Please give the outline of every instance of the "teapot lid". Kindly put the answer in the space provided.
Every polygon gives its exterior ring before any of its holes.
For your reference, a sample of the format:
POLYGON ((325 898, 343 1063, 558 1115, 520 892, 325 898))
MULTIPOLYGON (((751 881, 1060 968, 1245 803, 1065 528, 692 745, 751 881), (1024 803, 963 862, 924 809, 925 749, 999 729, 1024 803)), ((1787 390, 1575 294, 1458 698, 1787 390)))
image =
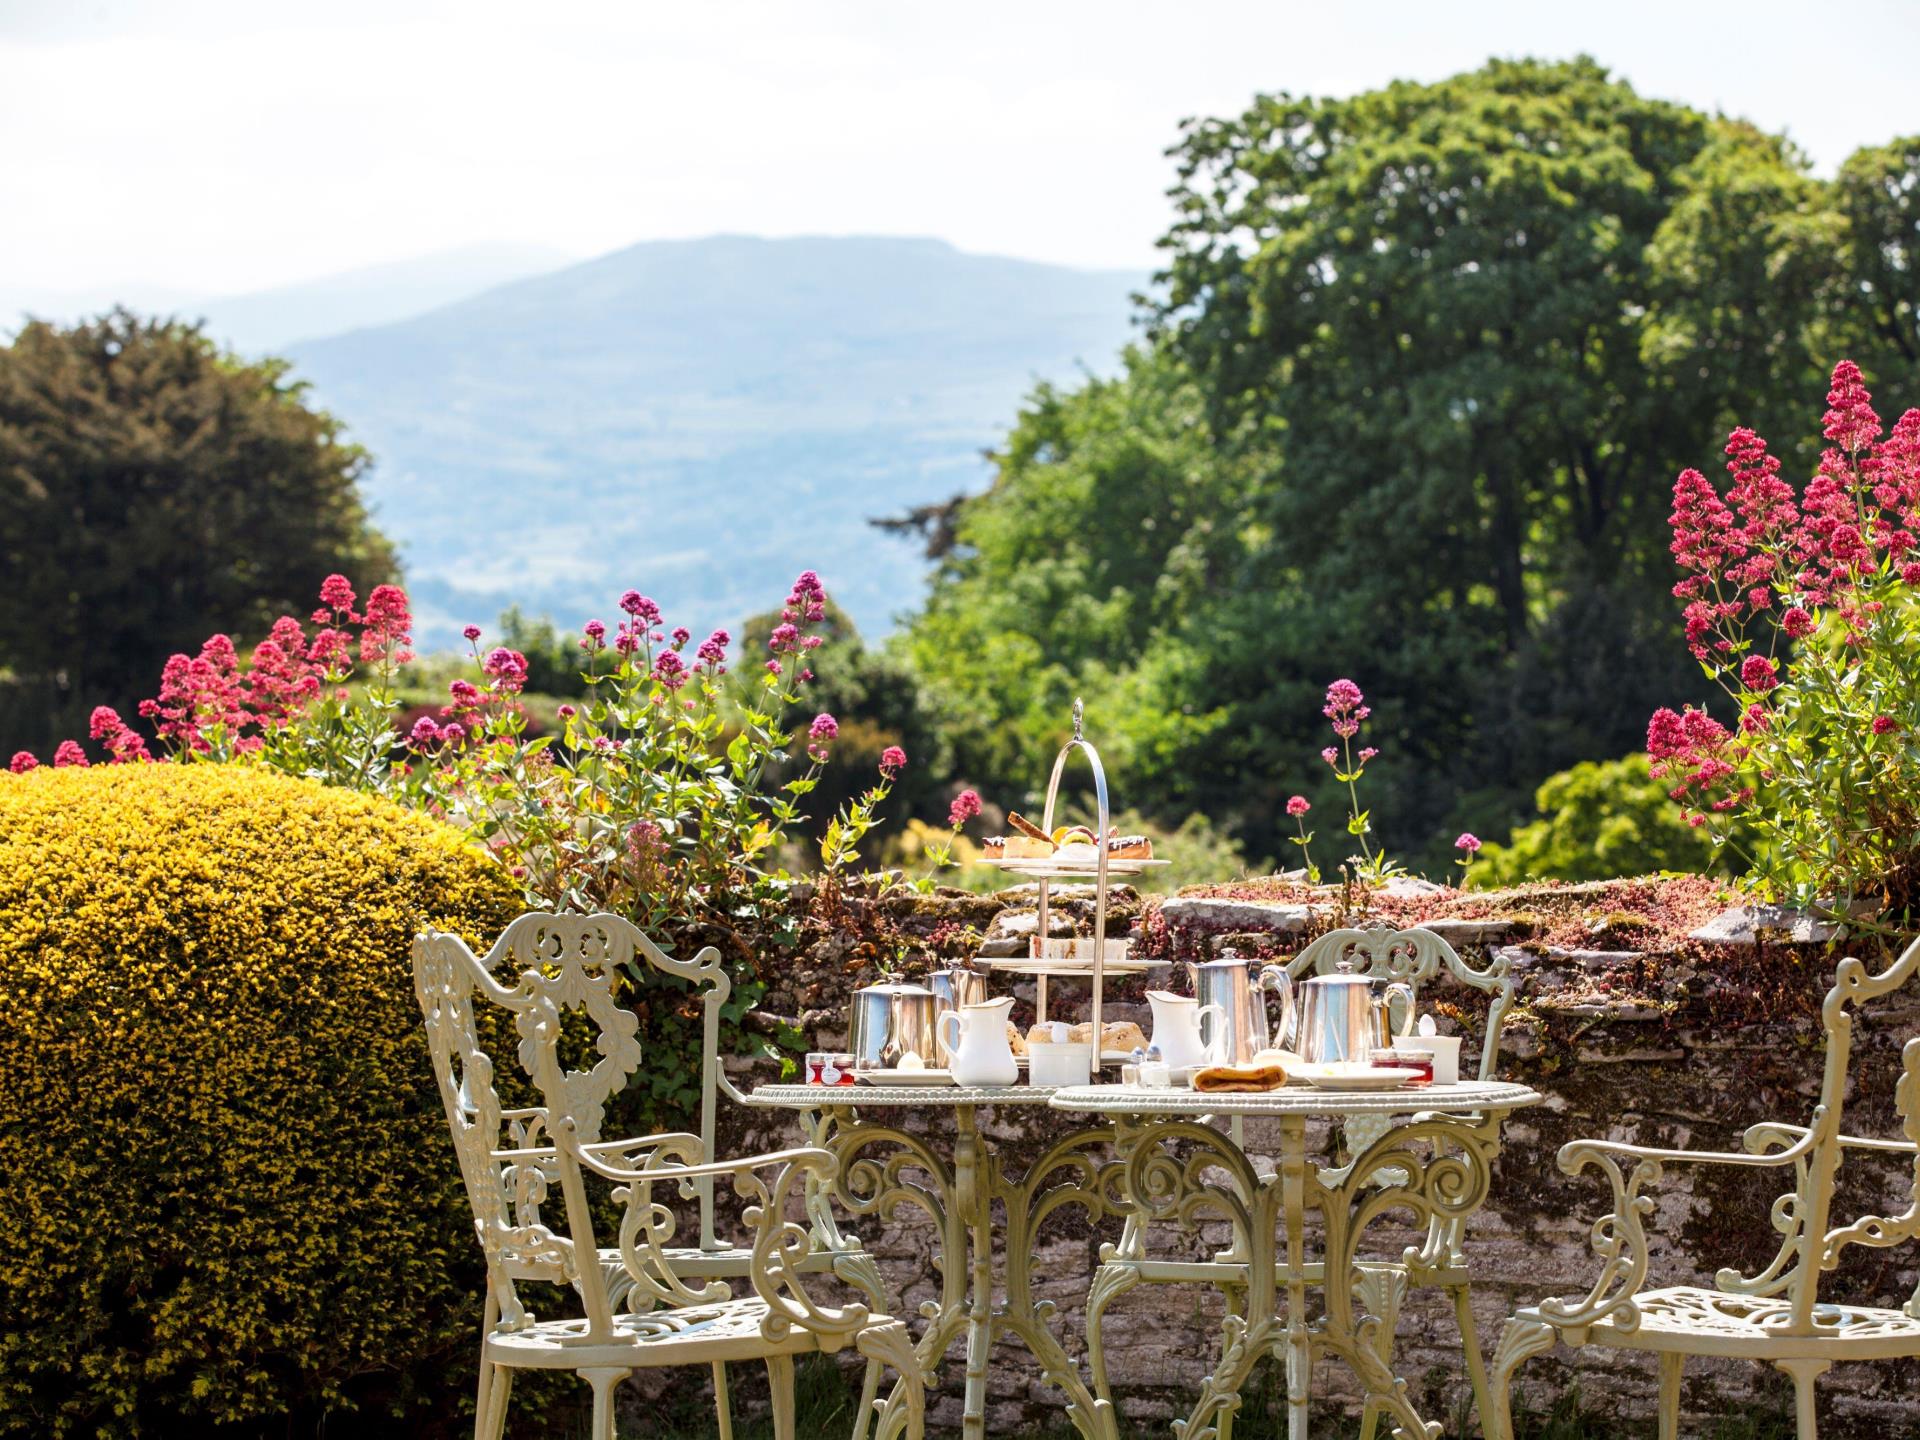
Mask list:
POLYGON ((880 981, 858 988, 855 993, 871 993, 889 995, 924 995, 931 996, 933 992, 923 985, 899 977, 884 976, 880 981))
POLYGON ((1336 962, 1337 967, 1335 972, 1313 976, 1307 980, 1305 984, 1325 984, 1332 985, 1351 984, 1370 985, 1374 982, 1372 977, 1353 973, 1351 960, 1343 958, 1336 962))

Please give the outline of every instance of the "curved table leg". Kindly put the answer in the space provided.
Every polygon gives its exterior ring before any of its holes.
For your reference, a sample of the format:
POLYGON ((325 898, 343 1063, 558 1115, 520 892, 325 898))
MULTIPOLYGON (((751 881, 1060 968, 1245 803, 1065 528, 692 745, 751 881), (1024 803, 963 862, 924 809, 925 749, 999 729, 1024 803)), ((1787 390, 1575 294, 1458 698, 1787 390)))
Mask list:
POLYGON ((1049 1327, 1053 1306, 1033 1299, 1030 1266, 1038 1227, 1058 1209, 1072 1204, 1097 1219, 1118 1210, 1114 1165, 1096 1162, 1094 1153, 1111 1145, 1113 1132, 1104 1126, 1079 1130, 1052 1144, 1024 1178, 1014 1182, 1000 1173, 990 1142, 980 1132, 975 1105, 954 1106, 955 1132, 950 1166, 924 1140, 893 1127, 861 1121, 850 1108, 836 1107, 808 1129, 815 1142, 833 1151, 840 1164, 833 1197, 848 1211, 889 1220, 903 1205, 918 1209, 932 1220, 938 1234, 939 1299, 921 1306, 928 1324, 915 1349, 929 1375, 964 1336, 966 1365, 962 1430, 965 1440, 983 1440, 991 1347, 1003 1335, 1015 1336, 1036 1357, 1047 1380, 1066 1393, 1069 1418, 1085 1440, 1116 1440, 1111 1403, 1093 1393, 1049 1327), (994 1306, 995 1230, 992 1211, 996 1199, 1005 1207, 1006 1225, 1002 1252, 1006 1303, 994 1306))
MULTIPOLYGON (((1307 1154, 1305 1116, 1279 1115, 1281 1131, 1277 1168, 1271 1176, 1258 1175, 1242 1150, 1209 1126, 1182 1119, 1149 1119, 1121 1131, 1131 1234, 1158 1220, 1192 1225, 1201 1213, 1228 1218, 1249 1260, 1247 1315, 1227 1318, 1221 1365, 1208 1378, 1193 1412, 1173 1428, 1181 1440, 1221 1440, 1253 1367, 1268 1354, 1285 1367, 1289 1440, 1304 1440, 1308 1433, 1311 1366, 1319 1351, 1337 1355, 1361 1381, 1367 1399, 1363 1423, 1373 1429, 1385 1415, 1405 1440, 1437 1440, 1442 1426, 1422 1419, 1392 1367, 1392 1337, 1415 1248, 1397 1266, 1360 1267, 1357 1253, 1368 1225, 1390 1211, 1408 1213, 1431 1230, 1463 1223, 1486 1198, 1502 1115, 1423 1114, 1386 1129, 1348 1168, 1323 1174, 1307 1154), (1324 1238, 1321 1319, 1309 1321, 1308 1301, 1313 1272, 1306 1255, 1306 1220, 1317 1213, 1324 1238)), ((1497 1373, 1482 1409, 1502 1409, 1505 1374, 1497 1373)), ((1477 1353, 1476 1338, 1467 1329, 1465 1345, 1477 1353)))

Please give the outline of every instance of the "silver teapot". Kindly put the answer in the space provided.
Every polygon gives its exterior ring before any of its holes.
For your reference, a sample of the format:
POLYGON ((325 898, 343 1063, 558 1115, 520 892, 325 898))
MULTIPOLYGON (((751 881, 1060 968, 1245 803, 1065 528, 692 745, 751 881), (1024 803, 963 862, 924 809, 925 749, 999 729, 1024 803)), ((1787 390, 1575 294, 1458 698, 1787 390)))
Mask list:
POLYGON ((1402 982, 1389 983, 1376 995, 1376 980, 1352 972, 1350 961, 1340 961, 1337 971, 1308 978, 1299 984, 1298 1027, 1292 1047, 1307 1063, 1367 1062, 1369 1050, 1385 1047, 1390 1039, 1412 1033, 1416 996, 1410 986, 1402 982), (1397 999, 1405 1005, 1397 1029, 1392 1020, 1392 1005, 1397 999))
POLYGON ((849 1019, 849 1046, 856 1070, 899 1068, 903 1055, 916 1055, 928 1068, 941 1064, 936 1025, 941 1007, 934 991, 926 986, 886 976, 880 982, 855 989, 851 1000, 849 1019))
POLYGON ((1225 951, 1218 959, 1188 965, 1201 1014, 1212 1020, 1207 1007, 1216 1006, 1225 1023, 1217 1021, 1203 1032, 1203 1040, 1213 1063, 1246 1064, 1259 1052, 1275 1045, 1285 1047, 1295 1022, 1293 986, 1283 967, 1272 963, 1256 970, 1257 962, 1225 951), (1281 1016, 1278 1028, 1269 1032, 1265 993, 1271 989, 1280 995, 1281 1016))
POLYGON ((949 1066, 951 1057, 945 1038, 946 1031, 938 1024, 938 1016, 949 1010, 957 1010, 965 1006, 985 1003, 988 998, 987 974, 962 965, 957 965, 933 971, 924 982, 936 999, 935 1040, 938 1055, 937 1064, 943 1067, 949 1066))

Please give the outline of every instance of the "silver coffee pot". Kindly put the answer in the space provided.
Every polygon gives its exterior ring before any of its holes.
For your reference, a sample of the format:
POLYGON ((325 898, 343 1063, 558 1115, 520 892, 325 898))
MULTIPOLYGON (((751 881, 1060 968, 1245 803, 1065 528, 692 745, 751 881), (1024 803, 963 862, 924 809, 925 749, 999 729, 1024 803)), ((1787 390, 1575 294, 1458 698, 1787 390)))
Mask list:
POLYGON ((1296 1042, 1292 1047, 1309 1063, 1366 1062, 1372 1049, 1385 1047, 1390 1038, 1410 1034, 1414 1023, 1414 991, 1402 981, 1385 985, 1376 995, 1376 980, 1351 972, 1351 962, 1341 961, 1336 972, 1314 976, 1301 982, 1296 1042), (1403 1012, 1397 1026, 1392 1023, 1392 1007, 1395 1000, 1403 1001, 1403 1012))
POLYGON ((932 972, 924 983, 936 998, 935 1039, 939 1066, 948 1067, 950 1056, 943 1029, 938 1024, 938 1015, 966 1006, 984 1003, 988 998, 987 974, 964 966, 953 966, 932 972))
POLYGON ((856 1069, 898 1069, 904 1055, 916 1055, 928 1068, 941 1065, 936 1024, 941 1007, 934 991, 926 986, 890 977, 853 991, 849 1017, 849 1046, 856 1069))
POLYGON ((1295 1004, 1292 984, 1282 965, 1270 964, 1256 969, 1257 962, 1228 952, 1212 961, 1189 963, 1195 996, 1204 1019, 1202 1039, 1214 1063, 1248 1064, 1258 1052, 1274 1046, 1285 1047, 1295 1021, 1295 1004), (1269 990, 1280 994, 1281 1017, 1278 1029, 1269 1032, 1265 995, 1269 990), (1225 1018, 1224 1025, 1207 1013, 1208 1006, 1217 1006, 1225 1018))

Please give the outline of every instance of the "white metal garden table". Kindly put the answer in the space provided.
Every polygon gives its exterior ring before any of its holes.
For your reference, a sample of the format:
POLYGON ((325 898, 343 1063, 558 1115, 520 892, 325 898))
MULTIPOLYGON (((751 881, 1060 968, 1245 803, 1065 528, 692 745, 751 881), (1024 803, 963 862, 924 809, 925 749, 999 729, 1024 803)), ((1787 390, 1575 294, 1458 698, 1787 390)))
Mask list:
MULTIPOLYGON (((1383 1092, 1290 1087, 1258 1094, 1224 1094, 1124 1086, 1077 1087, 1055 1091, 1049 1103, 1062 1111, 1111 1117, 1118 1175, 1104 1181, 1128 1214, 1123 1240, 1107 1250, 1088 1308, 1102 1307, 1128 1285, 1126 1260, 1144 1258, 1149 1225, 1224 1220, 1233 1234, 1229 1255, 1245 1261, 1245 1311, 1224 1319, 1222 1355, 1181 1433, 1182 1440, 1209 1440, 1226 1432, 1252 1370, 1268 1355, 1286 1365, 1289 1436, 1305 1440, 1312 1356, 1331 1351, 1352 1368, 1376 1406, 1410 1436, 1438 1437, 1441 1426, 1421 1419, 1383 1356, 1381 1304, 1369 1297, 1357 1250, 1367 1227, 1384 1214, 1398 1210, 1437 1234, 1465 1221, 1485 1201, 1505 1115, 1543 1100, 1536 1091, 1517 1085, 1473 1081, 1450 1086, 1383 1092), (1277 1167, 1265 1174, 1233 1138, 1205 1117, 1271 1117, 1279 1122, 1277 1167), (1312 1118, 1340 1121, 1369 1142, 1349 1166, 1324 1170, 1309 1152, 1307 1125, 1312 1118), (1320 1259, 1308 1261, 1308 1217, 1319 1218, 1320 1259), (1307 1299, 1311 1288, 1320 1290, 1320 1317, 1310 1318, 1307 1299)), ((1105 1396, 1104 1357, 1095 1343, 1089 1355, 1099 1395, 1105 1396)))
POLYGON ((929 1323, 917 1346, 923 1364, 932 1369, 964 1334, 966 1347, 963 1435, 969 1440, 984 1438, 989 1352, 1004 1335, 1018 1339, 1038 1361, 1046 1378, 1065 1393, 1069 1419, 1086 1440, 1107 1440, 1113 1433, 1110 1404, 1094 1395, 1048 1325, 1053 1305, 1033 1298, 1030 1266, 1040 1225, 1061 1208, 1079 1208, 1091 1221, 1123 1212, 1111 1150, 1115 1131, 1105 1123, 1073 1130, 1052 1140, 1022 1177, 1010 1178, 977 1118, 980 1108, 1003 1105, 1045 1106, 1056 1092, 1046 1087, 868 1086, 840 1087, 776 1084, 754 1088, 750 1102, 799 1111, 811 1143, 830 1150, 840 1162, 833 1197, 849 1212, 887 1220, 903 1206, 915 1206, 931 1219, 939 1235, 940 1298, 921 1307, 929 1323), (926 1140, 874 1116, 903 1111, 952 1116, 951 1159, 943 1159, 926 1140), (1004 1303, 994 1305, 995 1253, 1003 1278, 1004 1303), (1004 1209, 1004 1224, 996 1229, 992 1211, 996 1199, 1004 1209))

